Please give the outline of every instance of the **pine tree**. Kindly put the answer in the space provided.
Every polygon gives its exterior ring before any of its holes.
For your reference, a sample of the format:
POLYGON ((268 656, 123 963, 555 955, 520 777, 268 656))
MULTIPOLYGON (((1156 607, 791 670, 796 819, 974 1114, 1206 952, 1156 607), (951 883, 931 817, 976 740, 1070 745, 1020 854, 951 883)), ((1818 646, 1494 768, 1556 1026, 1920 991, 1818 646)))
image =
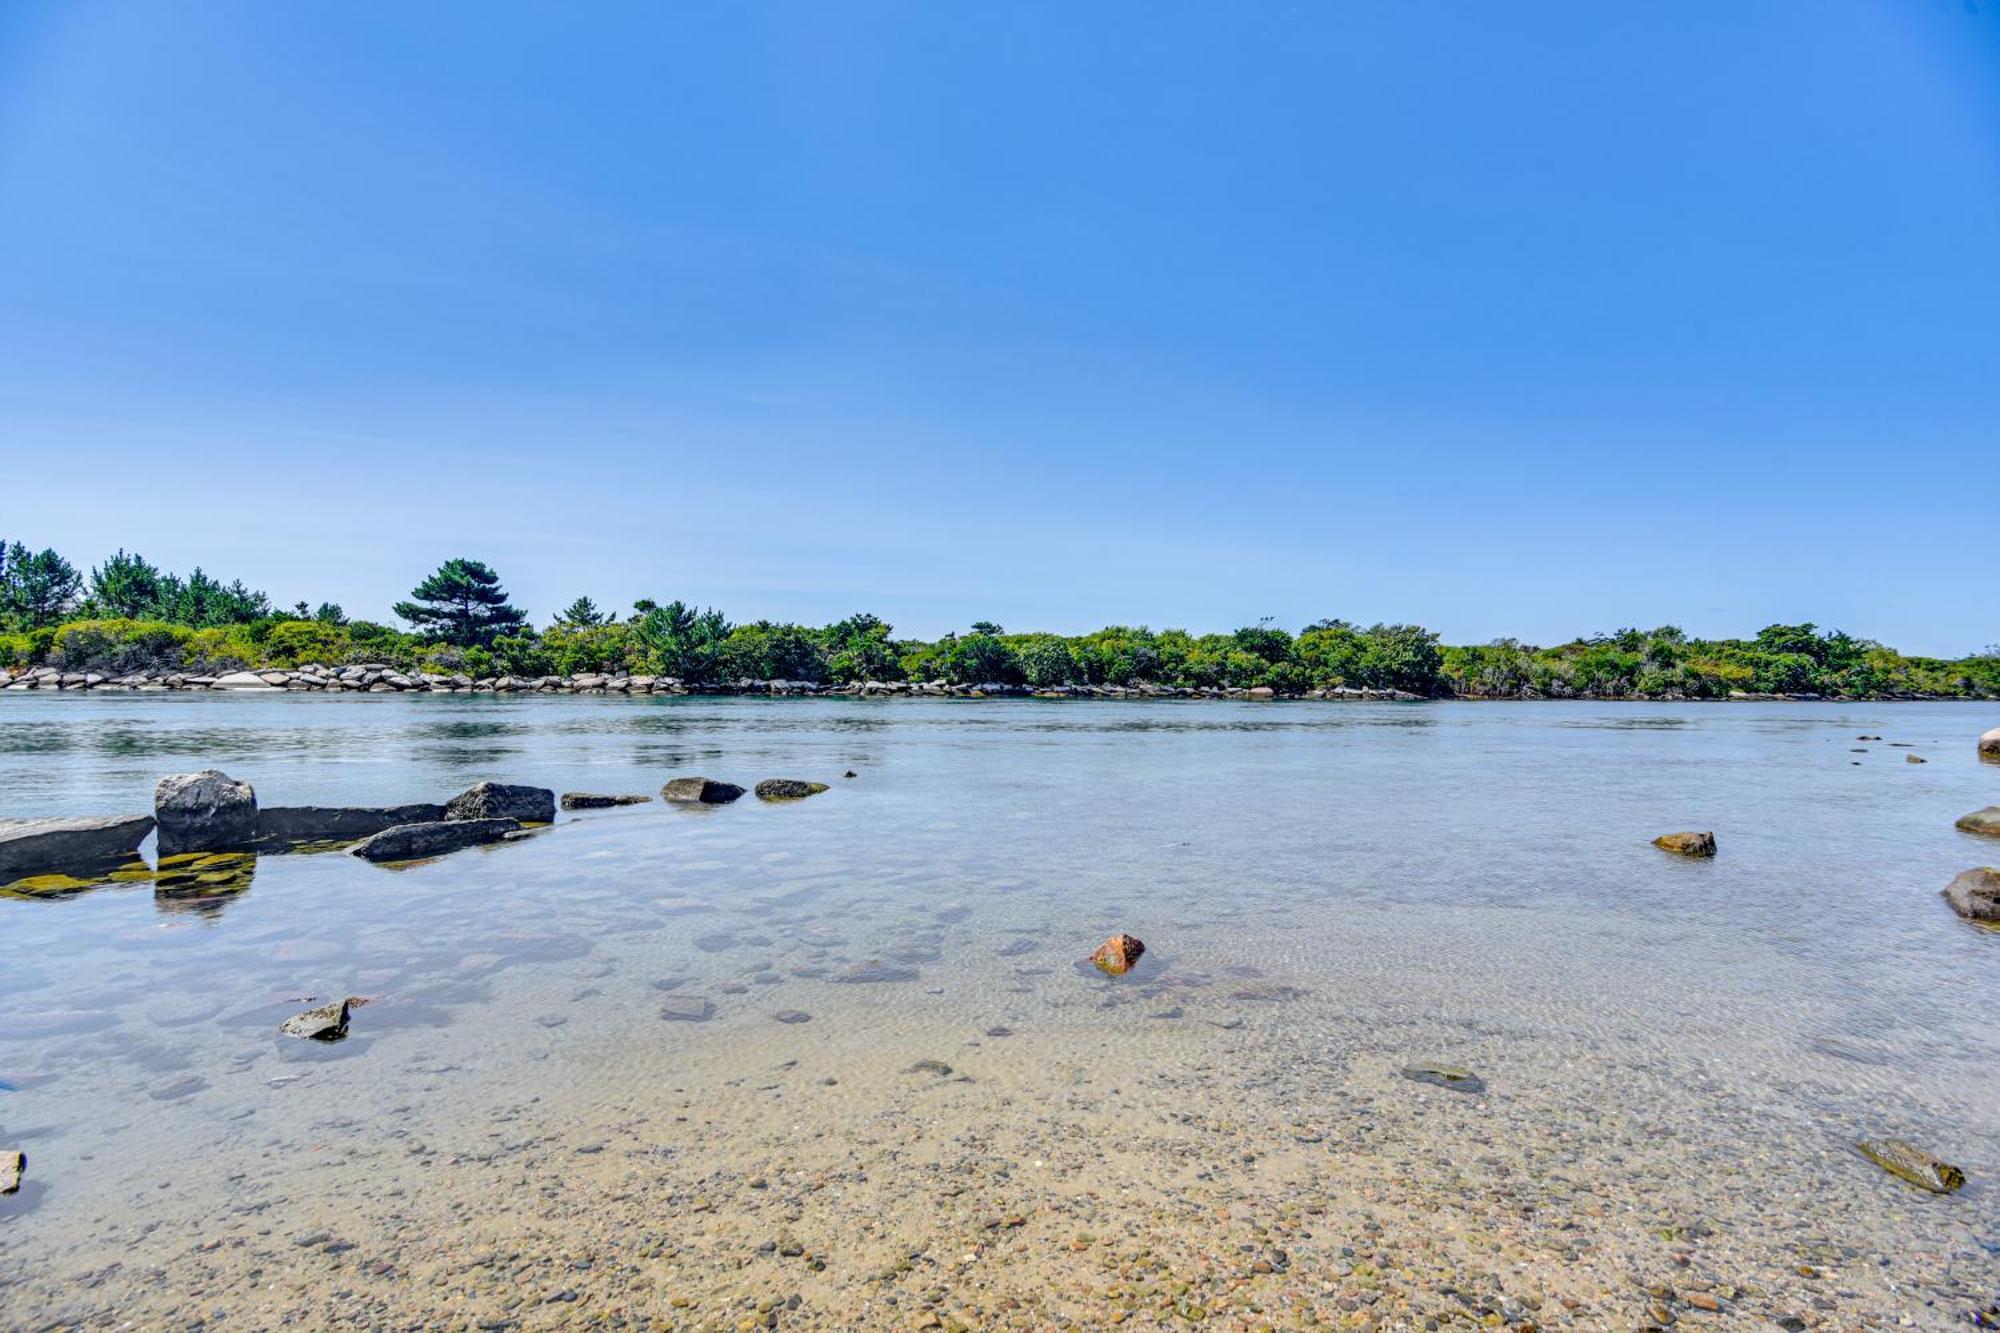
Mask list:
POLYGON ((609 614, 601 612, 591 598, 584 596, 578 598, 558 616, 555 623, 559 626, 579 628, 591 628, 608 624, 612 618, 609 614))
POLYGON ((526 613, 510 604, 496 574, 483 563, 462 557, 448 560, 412 591, 413 600, 396 603, 394 612, 429 637, 461 647, 490 646, 495 638, 524 626, 526 613))

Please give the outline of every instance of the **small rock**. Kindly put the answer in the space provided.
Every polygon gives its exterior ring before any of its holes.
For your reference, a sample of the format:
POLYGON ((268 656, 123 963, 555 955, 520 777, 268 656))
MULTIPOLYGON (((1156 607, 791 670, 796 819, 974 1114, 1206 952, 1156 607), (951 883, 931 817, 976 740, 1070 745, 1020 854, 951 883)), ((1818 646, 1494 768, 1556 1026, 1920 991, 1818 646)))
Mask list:
POLYGON ((943 1077, 950 1076, 953 1072, 952 1067, 946 1063, 935 1059, 928 1058, 917 1061, 904 1072, 913 1074, 928 1073, 943 1077))
POLYGON ((1956 877, 1943 892, 1953 909, 1967 919, 1982 922, 2000 922, 2000 870, 1993 867, 1980 867, 1965 871, 1956 877))
POLYGON ((700 776, 674 778, 663 786, 661 794, 666 802, 688 804, 724 804, 734 801, 744 794, 744 788, 735 784, 713 780, 700 776))
POLYGON ((1666 834, 1653 839, 1653 845, 1669 852, 1688 857, 1707 858, 1715 856, 1717 848, 1714 833, 1705 832, 1679 832, 1666 834))
POLYGON ((1131 970, 1145 951, 1144 943, 1132 935, 1120 933, 1108 938, 1090 957, 1090 962, 1108 975, 1123 975, 1131 970))
POLYGON ((794 779, 779 778, 760 781, 753 790, 760 799, 769 801, 780 800, 799 800, 828 790, 827 784, 794 779))
POLYGON ((775 1020, 781 1023, 797 1025, 811 1021, 811 1015, 803 1011, 789 1009, 778 1011, 774 1016, 775 1020))
POLYGON ((662 1005, 660 1016, 663 1020, 695 1022, 706 1021, 714 1015, 714 1007, 706 997, 674 995, 668 997, 662 1005))
POLYGON ((351 998, 343 1000, 298 1014, 286 1020, 281 1026, 281 1032, 292 1036, 328 1042, 343 1040, 348 1034, 351 1004, 351 998))
POLYGON ((1906 764, 1923 764, 1929 762, 1924 758, 1913 753, 1904 755, 1906 764))
POLYGON ((854 779, 858 777, 858 773, 851 769, 844 772, 842 775, 844 779, 854 779))
POLYGON ((1405 1067, 1401 1070, 1402 1076, 1414 1081, 1431 1084, 1452 1090, 1476 1095, 1485 1092, 1485 1084, 1479 1076, 1466 1069, 1435 1064, 1422 1064, 1405 1067))
POLYGON ((27 1163, 26 1153, 17 1150, 0 1151, 0 1195, 11 1195, 18 1191, 24 1177, 27 1163))
POLYGON ((565 810, 598 809, 648 803, 654 798, 641 794, 613 795, 577 792, 562 794, 559 805, 565 810))
POLYGON ((1938 1160, 1899 1139, 1861 1141, 1855 1146, 1862 1155, 1883 1169, 1929 1192, 1942 1194, 1954 1192, 1965 1184, 1965 1174, 1957 1167, 1938 1160))

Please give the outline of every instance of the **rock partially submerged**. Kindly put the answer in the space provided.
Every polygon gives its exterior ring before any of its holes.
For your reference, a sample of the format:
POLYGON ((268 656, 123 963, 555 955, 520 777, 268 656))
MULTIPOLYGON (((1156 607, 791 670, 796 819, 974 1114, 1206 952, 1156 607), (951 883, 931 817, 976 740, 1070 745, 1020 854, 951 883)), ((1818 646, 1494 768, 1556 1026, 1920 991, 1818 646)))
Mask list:
POLYGON ((713 780, 701 775, 673 778, 662 787, 662 798, 671 803, 716 805, 733 802, 744 794, 744 788, 735 784, 713 780))
POLYGON ((787 778, 779 778, 760 781, 754 789, 757 796, 765 800, 799 800, 828 790, 828 784, 787 778))
POLYGON ((1955 821, 1955 827, 1962 831, 1983 836, 2000 837, 2000 806, 1989 806, 1980 810, 1969 813, 1955 821))
POLYGON ((451 821, 507 819, 523 822, 551 823, 555 816, 555 793, 550 789, 485 781, 476 785, 445 803, 445 819, 451 821))
POLYGON ((352 1001, 352 997, 298 1014, 286 1020, 281 1026, 281 1032, 290 1036, 326 1042, 342 1041, 348 1034, 352 1001))
POLYGON ((1702 831, 1698 832, 1679 832, 1664 834, 1652 840, 1654 845, 1666 851, 1687 857, 1708 858, 1716 855, 1717 847, 1713 832, 1702 831))
POLYGON ((198 772, 165 776, 155 786, 155 811, 160 855, 249 848, 258 838, 258 811, 253 787, 214 768, 198 772))
POLYGON ((312 842, 353 842, 402 825, 443 821, 446 813, 442 805, 420 803, 385 807, 322 807, 314 806, 265 808, 257 811, 256 822, 259 845, 278 846, 312 842))
POLYGON ((1109 938, 1092 954, 1089 961, 1106 974, 1115 976, 1127 973, 1134 967, 1145 950, 1144 943, 1132 935, 1121 933, 1109 938))
POLYGON ((1957 1167, 1941 1161, 1899 1139, 1864 1140, 1855 1146, 1863 1156, 1884 1170, 1929 1192, 1941 1194, 1954 1192, 1965 1184, 1965 1174, 1957 1167))
POLYGON ((1993 867, 1978 867, 1966 871, 1957 876, 1943 892, 1951 906, 1959 915, 1975 922, 2000 923, 2000 870, 1993 867))
POLYGON ((1406 1067, 1401 1070, 1402 1076, 1408 1079, 1470 1094, 1479 1094, 1485 1091, 1484 1080, 1471 1071, 1462 1068, 1437 1064, 1419 1064, 1406 1067))
POLYGON ((561 795, 560 805, 563 810, 596 809, 648 803, 654 798, 641 794, 613 795, 577 792, 561 795))
POLYGON ((1978 752, 1981 759, 1991 762, 2000 762, 2000 726, 1981 734, 1978 743, 1978 752))
POLYGON ((464 819, 396 826, 369 837, 348 849, 349 854, 373 862, 405 861, 442 855, 466 848, 500 841, 521 830, 521 822, 512 818, 464 819))
POLYGON ((26 1154, 18 1150, 0 1151, 0 1195, 14 1195, 19 1189, 24 1176, 27 1162, 26 1154))
POLYGON ((111 869, 129 860, 155 824, 152 816, 103 816, 41 819, 0 819, 0 884, 33 875, 86 872, 111 869))

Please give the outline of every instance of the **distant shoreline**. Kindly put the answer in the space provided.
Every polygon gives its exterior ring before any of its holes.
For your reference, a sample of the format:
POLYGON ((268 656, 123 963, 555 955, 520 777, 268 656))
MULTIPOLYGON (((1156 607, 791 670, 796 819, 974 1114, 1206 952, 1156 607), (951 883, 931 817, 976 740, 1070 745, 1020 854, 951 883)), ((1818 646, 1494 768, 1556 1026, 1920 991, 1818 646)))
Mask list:
POLYGON ((859 699, 1027 699, 1075 701, 1401 702, 1554 703, 1572 702, 1721 704, 1755 702, 1821 703, 1988 702, 2000 696, 1891 693, 1840 696, 1732 691, 1720 696, 1571 693, 1445 693, 1421 696, 1407 691, 1340 687, 1302 691, 1234 687, 1079 685, 1041 687, 996 683, 974 685, 931 682, 867 682, 837 685, 783 680, 687 683, 672 677, 584 674, 569 676, 480 678, 403 672, 382 663, 357 666, 233 672, 216 675, 185 673, 135 673, 119 676, 36 667, 11 676, 0 671, 0 694, 78 693, 351 694, 486 694, 508 696, 745 697, 859 699))

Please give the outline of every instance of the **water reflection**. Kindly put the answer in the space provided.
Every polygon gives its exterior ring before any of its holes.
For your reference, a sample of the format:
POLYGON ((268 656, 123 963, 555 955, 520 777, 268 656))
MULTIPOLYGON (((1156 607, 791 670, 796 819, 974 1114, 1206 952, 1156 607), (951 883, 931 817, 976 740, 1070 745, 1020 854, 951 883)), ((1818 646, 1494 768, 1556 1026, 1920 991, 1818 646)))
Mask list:
POLYGON ((220 916, 223 910, 250 890, 256 874, 259 857, 250 851, 173 855, 161 858, 154 876, 154 897, 156 909, 164 914, 191 914, 213 919, 220 916))

